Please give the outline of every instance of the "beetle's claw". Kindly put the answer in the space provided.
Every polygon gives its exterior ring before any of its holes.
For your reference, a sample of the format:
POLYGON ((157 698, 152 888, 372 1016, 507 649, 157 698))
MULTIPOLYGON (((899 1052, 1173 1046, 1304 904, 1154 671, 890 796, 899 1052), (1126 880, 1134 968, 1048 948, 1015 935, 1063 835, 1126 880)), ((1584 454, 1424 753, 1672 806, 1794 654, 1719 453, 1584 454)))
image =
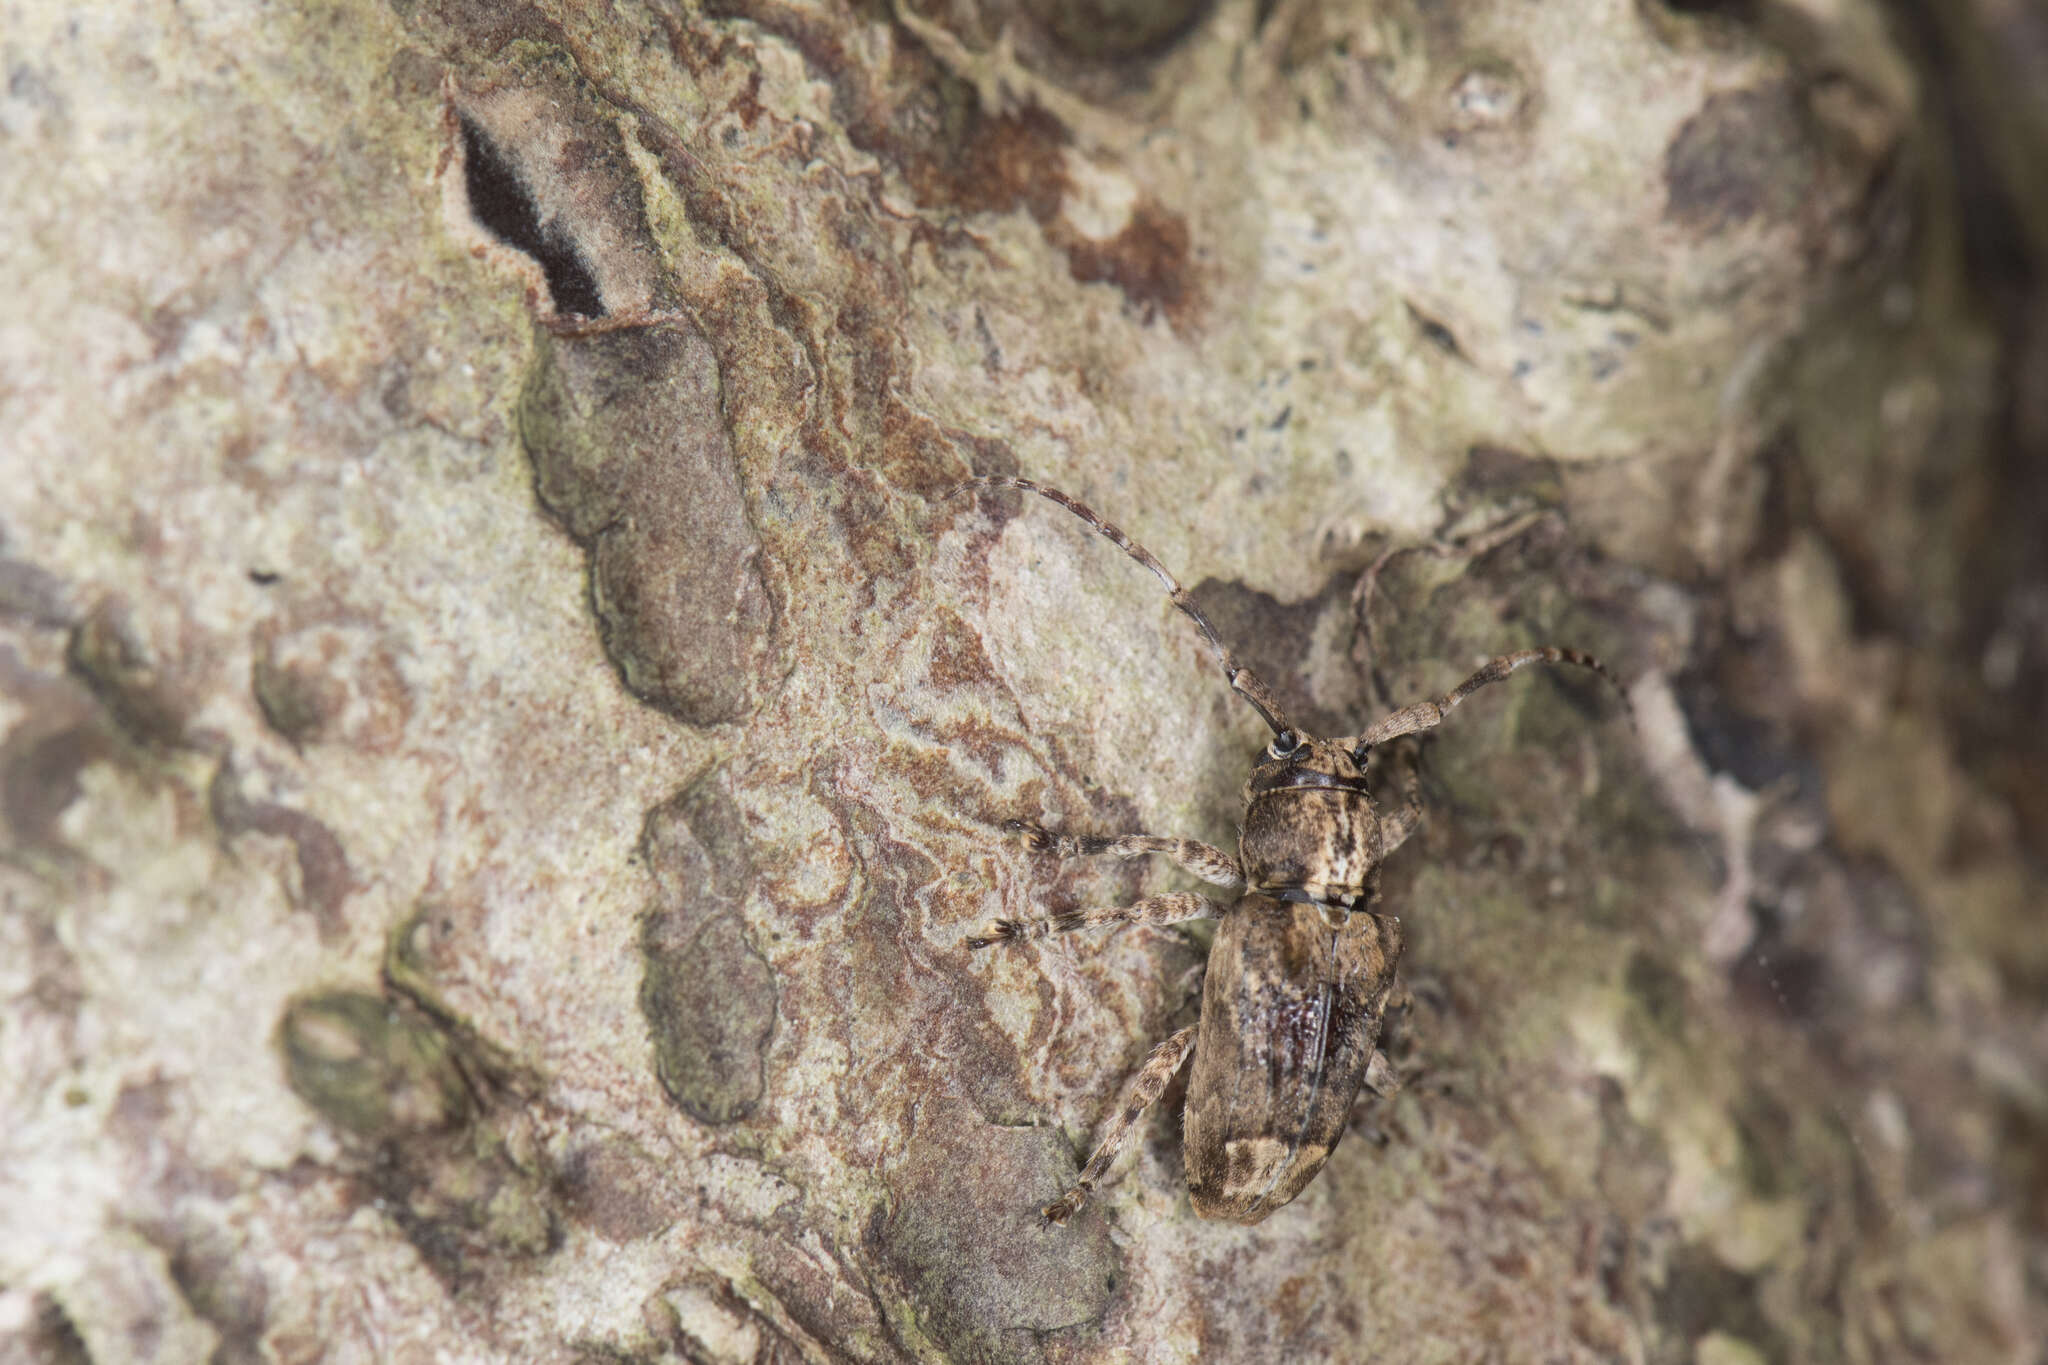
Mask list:
POLYGON ((1018 835, 1025 846, 1033 850, 1042 850, 1051 845, 1051 836, 1044 828, 1032 822, 1018 819, 1004 821, 1004 829, 1008 832, 1018 835))
POLYGON ((1007 919, 998 919, 981 935, 970 937, 966 942, 970 950, 981 950, 1002 942, 1018 940, 1026 936, 1021 921, 1007 919))
POLYGON ((1067 1222, 1084 1204, 1087 1198, 1085 1191, 1077 1189, 1068 1192, 1059 1199, 1043 1208, 1042 1213, 1048 1225, 1055 1226, 1064 1226, 1067 1222))

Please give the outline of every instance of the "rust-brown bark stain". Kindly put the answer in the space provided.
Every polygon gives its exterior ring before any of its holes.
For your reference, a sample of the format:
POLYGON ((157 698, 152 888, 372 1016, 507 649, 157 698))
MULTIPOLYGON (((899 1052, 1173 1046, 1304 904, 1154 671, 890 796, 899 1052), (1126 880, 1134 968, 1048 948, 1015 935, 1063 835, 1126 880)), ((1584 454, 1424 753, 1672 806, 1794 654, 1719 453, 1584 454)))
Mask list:
POLYGON ((1086 238, 1070 230, 1053 234, 1068 256, 1071 277, 1082 283, 1108 283, 1116 286, 1145 318, 1162 312, 1178 329, 1192 323, 1199 309, 1192 276, 1190 230, 1186 219, 1147 195, 1134 204, 1130 220, 1115 236, 1102 241, 1086 238))
MULTIPOLYGON (((808 791, 836 817, 860 869, 860 888, 836 922, 847 947, 847 967, 827 978, 837 1013, 807 1024, 825 1029, 863 1063, 837 1090, 849 1124, 865 1123, 863 1116, 921 1103, 924 1097, 967 1090, 984 1112, 1013 1116, 1030 1112, 1017 1046, 989 1015, 981 978, 944 970, 958 948, 941 917, 950 902, 942 869, 925 851, 893 833, 882 814, 852 795, 857 784, 834 776, 851 760, 835 754, 823 756, 808 791)), ((896 1129, 885 1123, 871 1139, 890 1149, 896 1129)))
MULTIPOLYGON (((1045 230, 1048 242, 1066 255, 1075 281, 1113 284, 1142 316, 1164 315, 1179 329, 1193 324, 1200 311, 1191 260, 1191 234, 1186 219, 1149 195, 1140 199, 1129 222, 1113 237, 1099 241, 1081 236, 1061 220, 1060 209, 1069 188, 1063 157, 1072 139, 1056 118, 1036 104, 994 113, 979 107, 975 94, 911 42, 896 46, 896 64, 919 71, 895 70, 883 81, 857 63, 826 23, 794 7, 765 3, 721 5, 720 12, 746 17, 791 41, 833 80, 850 115, 846 130, 854 144, 897 165, 920 207, 974 213, 1025 212, 1045 230)), ((1168 39, 1179 30, 1178 21, 1161 32, 1168 39)))

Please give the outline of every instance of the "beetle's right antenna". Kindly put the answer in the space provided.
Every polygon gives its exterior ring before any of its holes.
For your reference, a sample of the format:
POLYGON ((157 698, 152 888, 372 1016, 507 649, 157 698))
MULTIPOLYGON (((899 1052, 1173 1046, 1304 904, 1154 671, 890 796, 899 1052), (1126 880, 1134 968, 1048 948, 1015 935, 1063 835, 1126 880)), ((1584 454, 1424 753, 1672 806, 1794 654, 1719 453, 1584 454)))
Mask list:
POLYGON ((1634 709, 1627 690, 1602 661, 1580 651, 1554 646, 1543 646, 1502 655, 1490 660, 1453 690, 1433 699, 1415 703, 1383 717, 1360 735, 1343 738, 1334 742, 1363 751, 1403 736, 1422 733, 1435 729, 1451 711, 1477 690, 1503 680, 1523 667, 1533 664, 1564 664, 1590 670, 1606 681, 1619 697, 1632 729, 1635 725, 1634 709))
POLYGON ((1267 686, 1248 668, 1239 663, 1191 596, 1159 559, 1085 504, 1058 489, 1023 478, 1003 476, 984 476, 970 479, 949 490, 949 496, 980 488, 1014 488, 1037 494, 1064 507, 1149 570, 1164 584, 1175 606, 1195 622, 1208 643, 1231 688, 1250 704, 1278 737, 1295 733, 1267 686))

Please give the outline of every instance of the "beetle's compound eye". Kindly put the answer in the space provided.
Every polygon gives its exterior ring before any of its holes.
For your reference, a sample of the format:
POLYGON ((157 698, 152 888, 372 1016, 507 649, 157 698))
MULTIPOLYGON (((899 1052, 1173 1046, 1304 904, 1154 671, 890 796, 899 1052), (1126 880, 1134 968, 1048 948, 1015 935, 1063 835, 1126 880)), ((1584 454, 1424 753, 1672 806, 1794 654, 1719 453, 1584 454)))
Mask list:
POLYGON ((1366 768, 1370 750, 1368 745, 1360 744, 1351 753, 1351 757, 1355 765, 1362 771, 1366 768))
POLYGON ((1299 737, 1291 729, 1279 733, 1268 747, 1267 753, 1270 758, 1277 760, 1286 758, 1300 747, 1299 737))

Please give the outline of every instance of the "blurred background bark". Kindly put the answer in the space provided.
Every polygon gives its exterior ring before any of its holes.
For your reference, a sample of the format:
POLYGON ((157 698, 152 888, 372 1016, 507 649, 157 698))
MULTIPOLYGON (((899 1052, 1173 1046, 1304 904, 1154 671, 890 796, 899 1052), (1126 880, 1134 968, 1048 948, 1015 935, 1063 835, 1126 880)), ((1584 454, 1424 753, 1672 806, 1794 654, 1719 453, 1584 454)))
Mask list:
POLYGON ((18 295, 0 329, 0 1357, 37 1360, 2043 1361, 2048 1285, 2048 9, 2022 3, 1036 0, 839 5, 431 1, 266 7, 202 0, 173 8, 15 6, 0 38, 0 253, 18 295), (1105 1194, 1065 1230, 1040 1226, 1134 1065, 1193 1012, 1206 931, 1128 931, 971 956, 962 940, 991 917, 1115 901, 1181 884, 1162 868, 1057 866, 1003 840, 1003 820, 1232 842, 1238 786, 1261 734, 1149 577, 1053 507, 945 496, 971 473, 1026 473, 1084 497, 1173 565, 1299 719, 1339 734, 1509 648, 1551 641, 1597 652, 1627 680, 1638 724, 1573 677, 1524 675, 1475 699, 1423 749, 1427 823, 1387 869, 1418 1002, 1391 1045, 1410 1087, 1375 1104, 1300 1200, 1250 1230, 1194 1220, 1182 1184, 1175 1089, 1105 1194))

